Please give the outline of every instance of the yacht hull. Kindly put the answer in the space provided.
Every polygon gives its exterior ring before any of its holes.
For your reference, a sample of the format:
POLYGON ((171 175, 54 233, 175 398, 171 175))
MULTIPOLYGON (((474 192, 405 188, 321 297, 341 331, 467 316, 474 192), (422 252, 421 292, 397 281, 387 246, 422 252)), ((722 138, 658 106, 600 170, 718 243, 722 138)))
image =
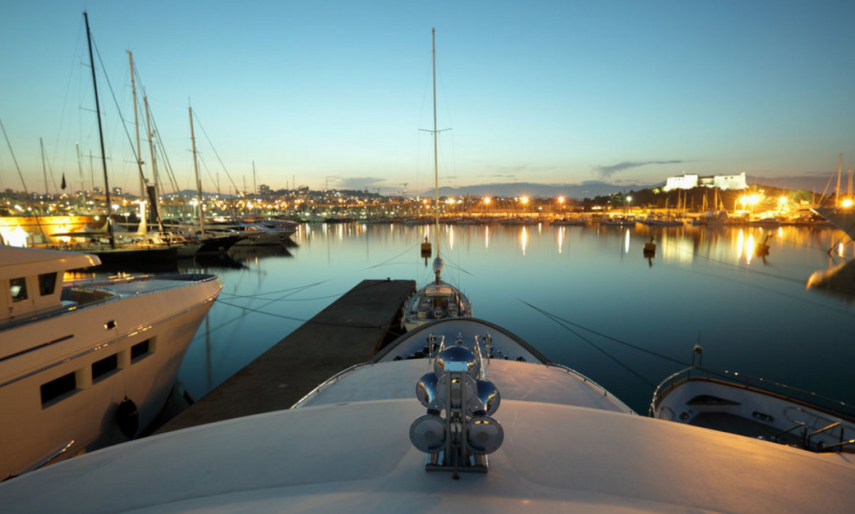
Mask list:
MULTIPOLYGON (((197 280, 172 283, 162 279, 125 280, 117 287, 93 287, 91 291, 108 291, 100 302, 31 320, 21 320, 0 331, 4 346, 0 353, 0 408, 4 421, 0 426, 0 480, 76 454, 128 440, 118 425, 117 406, 130 399, 137 412, 134 422, 138 427, 130 436, 138 435, 154 420, 166 401, 189 343, 222 288, 221 281, 212 275, 197 280)), ((87 283, 74 283, 78 291, 87 289, 87 283)))
POLYGON ((841 208, 828 207, 824 208, 816 208, 811 210, 826 219, 837 228, 843 231, 848 235, 850 239, 855 240, 855 208, 851 207, 847 208, 841 208))

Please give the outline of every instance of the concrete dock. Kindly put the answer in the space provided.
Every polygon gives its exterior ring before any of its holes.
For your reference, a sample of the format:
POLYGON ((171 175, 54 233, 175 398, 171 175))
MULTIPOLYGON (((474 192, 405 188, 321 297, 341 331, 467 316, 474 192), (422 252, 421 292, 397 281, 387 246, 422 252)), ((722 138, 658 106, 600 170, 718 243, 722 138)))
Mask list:
POLYGON ((289 408, 325 380, 348 367, 365 361, 400 332, 399 324, 404 301, 416 288, 413 280, 388 280, 364 280, 329 306, 190 407, 158 429, 155 433, 162 433, 218 421, 289 408))

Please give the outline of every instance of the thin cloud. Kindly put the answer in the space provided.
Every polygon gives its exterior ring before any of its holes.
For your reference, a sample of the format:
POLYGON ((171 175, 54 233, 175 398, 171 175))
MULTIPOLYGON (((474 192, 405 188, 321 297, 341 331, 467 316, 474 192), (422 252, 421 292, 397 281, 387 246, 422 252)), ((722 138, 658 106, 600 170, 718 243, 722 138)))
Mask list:
POLYGON ((627 161, 617 164, 609 166, 595 166, 593 171, 603 178, 608 178, 619 172, 638 167, 654 164, 659 165, 681 164, 692 161, 676 160, 671 160, 669 161, 647 161, 641 162, 627 161))
MULTIPOLYGON (((386 180, 385 178, 375 177, 330 177, 330 179, 334 179, 335 187, 339 189, 350 190, 363 190, 367 187, 376 187, 376 185, 386 180)), ((331 186, 333 182, 331 181, 331 186)))
POLYGON ((485 166, 488 170, 492 170, 494 174, 501 176, 502 173, 505 176, 513 176, 526 173, 549 172, 556 171, 559 169, 554 166, 533 166, 525 164, 519 165, 509 165, 504 166, 500 165, 489 165, 485 166))

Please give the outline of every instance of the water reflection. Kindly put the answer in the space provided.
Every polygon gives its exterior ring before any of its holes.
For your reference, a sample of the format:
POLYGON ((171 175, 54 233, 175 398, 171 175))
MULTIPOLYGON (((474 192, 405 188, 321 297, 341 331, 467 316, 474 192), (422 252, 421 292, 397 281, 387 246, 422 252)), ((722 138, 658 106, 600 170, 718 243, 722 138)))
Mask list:
MULTIPOLYGON (((746 261, 749 265, 755 252, 755 244, 753 234, 749 234, 748 238, 745 243, 744 253, 746 257, 746 261)), ((743 250, 740 250, 739 253, 743 253, 743 250)))
POLYGON ((208 255, 197 255, 194 259, 190 259, 191 265, 194 264, 200 267, 204 270, 210 270, 214 272, 219 269, 239 269, 244 268, 244 265, 236 260, 229 253, 221 252, 223 253, 208 255))
MULTIPOLYGON (((831 361, 807 372, 795 356, 805 341, 821 340, 815 350, 829 356, 846 352, 854 310, 834 296, 814 294, 819 282, 804 287, 809 273, 838 266, 827 253, 851 255, 833 229, 785 227, 769 232, 753 227, 702 227, 632 228, 540 226, 535 233, 530 227, 494 225, 461 225, 439 232, 448 272, 443 278, 464 289, 473 302, 477 315, 515 332, 556 361, 581 371, 642 412, 653 391, 561 327, 518 303, 519 298, 599 332, 678 359, 688 354, 700 330, 705 341, 716 341, 711 365, 766 377, 847 400, 855 400, 855 384, 838 385, 849 372, 844 362, 831 361), (745 246, 762 240, 770 233, 775 266, 760 273, 745 273, 753 253, 745 246), (658 244, 655 257, 639 259, 635 253, 653 236, 658 244), (614 305, 618 299, 645 299, 615 315, 614 305), (650 323, 651 319, 667 319, 669 323, 650 323), (823 338, 815 337, 820 326, 823 338)), ((193 397, 199 397, 311 318, 363 279, 387 278, 414 280, 420 287, 434 277, 416 248, 434 225, 353 224, 339 228, 303 224, 291 238, 300 245, 288 251, 232 254, 244 267, 216 269, 225 287, 209 318, 208 347, 202 331, 191 346, 180 375, 193 397)), ((626 349, 612 348, 615 356, 640 368, 648 381, 657 382, 675 370, 673 364, 646 360, 626 349)))
POLYGON ((741 228, 738 233, 738 237, 736 247, 736 260, 740 262, 741 258, 745 244, 744 236, 744 232, 741 228))
POLYGON ((526 248, 528 241, 528 234, 527 229, 525 226, 521 227, 520 238, 520 242, 522 250, 522 255, 525 256, 526 254, 526 248))

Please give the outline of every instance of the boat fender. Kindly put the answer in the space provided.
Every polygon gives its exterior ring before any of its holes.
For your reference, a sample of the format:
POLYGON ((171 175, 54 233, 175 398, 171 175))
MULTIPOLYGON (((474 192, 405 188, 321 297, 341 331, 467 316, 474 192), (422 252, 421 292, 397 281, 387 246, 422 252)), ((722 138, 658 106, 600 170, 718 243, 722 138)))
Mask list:
POLYGON ((133 438, 137 431, 139 426, 139 419, 137 407, 133 401, 126 397, 118 406, 115 414, 117 425, 122 433, 129 438, 133 438))

